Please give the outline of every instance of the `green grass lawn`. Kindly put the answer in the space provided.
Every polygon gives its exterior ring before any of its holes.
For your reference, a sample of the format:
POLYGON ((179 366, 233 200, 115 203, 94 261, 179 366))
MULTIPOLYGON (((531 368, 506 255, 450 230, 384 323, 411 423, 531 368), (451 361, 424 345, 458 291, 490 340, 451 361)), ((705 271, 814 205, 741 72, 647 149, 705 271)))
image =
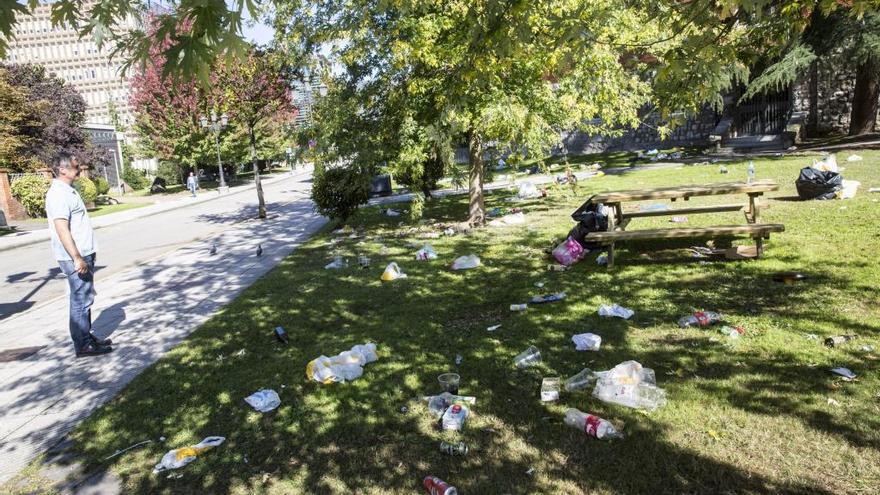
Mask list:
MULTIPOLYGON (((861 162, 845 163, 846 152, 838 154, 846 178, 863 182, 858 196, 848 201, 795 202, 794 180, 811 156, 757 160, 757 178, 778 180, 782 188, 765 199, 764 222, 785 223, 786 232, 772 237, 761 260, 701 262, 676 250, 702 241, 623 244, 613 271, 597 265, 593 254, 567 272, 549 272, 547 252, 574 225, 568 215, 593 192, 746 179, 745 163, 728 164, 730 175, 719 175, 717 164, 634 172, 582 181, 576 196, 556 188, 551 198, 525 203, 527 226, 481 229, 470 234, 423 241, 419 235, 442 227, 403 225, 368 208, 353 222, 363 235, 332 246, 330 227, 295 252, 78 427, 72 437, 88 466, 113 470, 124 479, 124 493, 323 493, 422 494, 421 478, 434 474, 457 486, 461 494, 700 493, 878 493, 880 489, 880 387, 878 353, 862 351, 864 344, 880 348, 880 249, 880 195, 865 192, 879 185, 880 152, 865 151, 861 162), (632 358, 656 370, 658 384, 668 392, 668 405, 649 413, 600 402, 587 393, 565 394, 556 404, 539 401, 541 377, 569 377, 585 367, 600 371, 632 358), (417 396, 439 393, 436 376, 449 370, 462 374, 461 393, 479 398, 462 434, 440 432, 417 396), (367 340, 379 344, 380 357, 353 383, 324 385, 306 381, 305 366, 313 357, 335 354, 367 340), (209 434, 226 436, 226 442, 172 476, 150 473, 167 449, 196 443, 209 434), (600 415, 624 430, 624 440, 600 442, 562 424, 569 406, 600 415), (734 341, 709 329, 679 329, 676 320, 696 310, 719 310, 748 333, 734 341), (242 400, 263 386, 277 390, 283 400, 280 409, 261 416, 242 400), (507 307, 534 294, 566 291, 567 300, 514 313, 507 307), (531 344, 542 350, 543 363, 529 370, 515 370, 512 358, 531 344), (595 332, 604 338, 600 352, 575 352, 571 334, 595 332), (618 303, 637 312, 630 321, 597 317, 600 303, 618 303), (484 266, 461 273, 447 269, 456 256, 478 253, 484 266), (440 440, 463 441, 471 447, 467 457, 450 457, 438 451, 440 440), (810 279, 789 286, 772 282, 772 273, 783 270, 804 271, 810 279), (430 242, 441 256, 437 261, 415 262, 413 242, 430 242), (378 277, 388 261, 397 261, 409 278, 383 284, 378 277), (823 336, 856 333, 860 339, 833 349, 822 346, 823 336), (105 461, 100 460, 129 445, 162 436, 168 439, 105 461), (322 269, 337 249, 355 266, 339 271, 322 269), (860 376, 846 383, 827 370, 845 365, 860 376), (291 336, 290 346, 276 344, 271 330, 281 324, 291 336), (356 268, 355 257, 362 252, 373 258, 370 269, 356 268), (489 334, 485 327, 501 323, 502 328, 489 334)), ((454 222, 466 217, 467 201, 461 196, 430 203, 426 213, 429 222, 454 222)), ((690 216, 690 225, 743 223, 742 213, 690 216)), ((634 220, 629 229, 669 226, 664 217, 634 220)), ((688 204, 730 203, 731 197, 693 198, 688 204)), ((509 205, 506 192, 489 196, 488 207, 509 205)))
POLYGON ((109 214, 142 207, 146 206, 150 206, 150 203, 121 203, 115 204, 99 205, 94 208, 89 210, 89 217, 96 217, 109 214))

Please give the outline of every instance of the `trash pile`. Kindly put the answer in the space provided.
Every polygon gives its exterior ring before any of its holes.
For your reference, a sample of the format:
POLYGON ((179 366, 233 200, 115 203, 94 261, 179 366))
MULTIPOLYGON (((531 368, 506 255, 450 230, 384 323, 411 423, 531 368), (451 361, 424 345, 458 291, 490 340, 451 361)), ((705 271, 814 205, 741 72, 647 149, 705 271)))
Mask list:
POLYGON ((344 351, 333 357, 321 356, 309 362, 306 367, 306 378, 325 384, 355 380, 363 374, 363 365, 378 360, 377 349, 375 343, 368 343, 361 345, 354 345, 350 351, 344 351))
POLYGON ((799 176, 795 183, 799 198, 806 200, 850 199, 856 195, 860 182, 851 180, 845 180, 841 174, 843 170, 838 167, 835 155, 829 153, 823 160, 814 162, 811 166, 801 169, 799 176))
POLYGON ((651 368, 645 368, 639 363, 635 361, 626 361, 605 372, 600 372, 592 396, 602 401, 639 409, 654 410, 666 404, 666 394, 664 390, 656 386, 655 373, 651 368))
POLYGON ((608 218, 611 212, 610 208, 598 203, 585 210, 577 212, 571 216, 578 223, 569 232, 565 240, 556 246, 551 253, 557 262, 564 266, 570 266, 581 260, 592 250, 599 249, 600 245, 586 241, 586 237, 590 232, 606 231, 608 227, 608 218))

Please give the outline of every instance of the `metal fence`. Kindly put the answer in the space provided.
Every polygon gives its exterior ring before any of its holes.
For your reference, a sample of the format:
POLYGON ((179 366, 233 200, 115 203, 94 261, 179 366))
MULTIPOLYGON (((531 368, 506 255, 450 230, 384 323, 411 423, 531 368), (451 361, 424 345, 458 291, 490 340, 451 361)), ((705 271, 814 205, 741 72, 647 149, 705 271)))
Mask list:
POLYGON ((10 185, 19 179, 30 176, 43 177, 43 174, 34 172, 29 172, 27 173, 8 173, 8 177, 10 185))

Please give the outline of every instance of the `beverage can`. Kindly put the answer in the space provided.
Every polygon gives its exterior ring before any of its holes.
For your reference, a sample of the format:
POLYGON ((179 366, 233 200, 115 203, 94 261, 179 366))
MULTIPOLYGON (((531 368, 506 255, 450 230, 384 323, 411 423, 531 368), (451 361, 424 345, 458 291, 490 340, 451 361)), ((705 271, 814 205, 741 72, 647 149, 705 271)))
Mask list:
POLYGON ((440 451, 449 455, 456 456, 463 456, 467 454, 469 449, 467 445, 464 442, 452 443, 444 441, 440 443, 440 451))
POLYGON ((526 304, 511 304, 510 307, 510 311, 524 311, 527 309, 528 305, 526 304))
POLYGON ((423 485, 430 495, 457 495, 457 489, 444 481, 434 476, 426 476, 423 481, 423 485))

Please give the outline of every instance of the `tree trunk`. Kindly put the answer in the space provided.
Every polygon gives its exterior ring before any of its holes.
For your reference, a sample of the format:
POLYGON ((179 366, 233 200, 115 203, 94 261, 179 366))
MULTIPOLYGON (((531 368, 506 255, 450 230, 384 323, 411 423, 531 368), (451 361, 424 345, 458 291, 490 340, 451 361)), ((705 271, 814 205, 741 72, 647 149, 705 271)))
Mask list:
POLYGON ((858 66, 854 91, 850 120, 849 135, 859 135, 874 132, 878 111, 878 98, 880 98, 880 59, 872 57, 858 66))
POLYGON ((817 137, 819 128, 818 123, 819 112, 818 105, 819 101, 818 96, 818 61, 813 61, 810 67, 808 83, 809 97, 809 108, 806 131, 806 135, 810 137, 817 137))
POLYGON ((486 216, 483 192, 483 185, 484 173, 482 159, 482 144, 481 139, 477 131, 472 129, 468 130, 470 171, 469 178, 469 224, 474 227, 484 225, 486 216))
POLYGON ((267 215, 263 192, 261 185, 261 180, 260 176, 256 148, 256 140, 253 126, 249 127, 250 148, 254 174, 255 185, 258 198, 258 217, 261 219, 265 219, 267 215))

